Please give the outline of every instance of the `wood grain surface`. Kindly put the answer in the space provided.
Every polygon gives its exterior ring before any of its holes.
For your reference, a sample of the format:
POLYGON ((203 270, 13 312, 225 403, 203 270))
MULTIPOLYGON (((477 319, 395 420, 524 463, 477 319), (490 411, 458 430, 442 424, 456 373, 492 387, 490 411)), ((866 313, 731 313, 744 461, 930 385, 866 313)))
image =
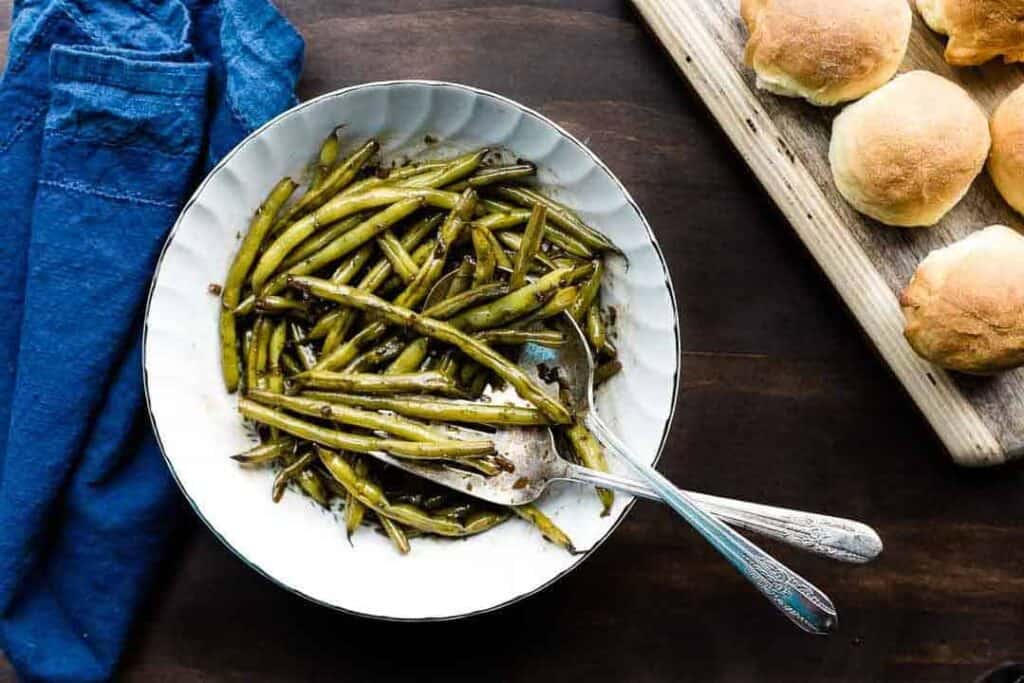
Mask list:
MULTIPOLYGON (((932 250, 956 241, 993 222, 1021 227, 1019 218, 1001 198, 986 174, 982 174, 964 200, 932 229, 891 229, 855 212, 836 191, 827 159, 833 117, 841 108, 817 108, 795 99, 778 97, 758 89, 742 58, 748 34, 733 0, 700 0, 696 2, 633 0, 646 19, 811 252, 880 353, 917 404, 956 461, 966 465, 995 465, 1024 454, 1024 369, 982 379, 946 373, 918 357, 902 337, 904 320, 896 299, 922 258, 932 250)), ((943 61, 941 40, 916 16, 909 47, 900 70, 928 69, 962 84, 988 112, 1024 80, 1024 73, 1018 66, 994 63, 979 69, 954 69, 943 61)))
MULTIPOLYGON (((830 594, 840 613, 839 633, 825 639, 800 634, 690 531, 659 505, 639 504, 603 548, 556 586, 496 614, 433 625, 380 623, 333 613, 288 594, 246 568, 187 512, 182 538, 139 622, 124 663, 123 680, 155 683, 186 681, 738 681, 969 681, 1000 660, 1024 657, 1024 467, 964 471, 950 462, 938 440, 862 333, 795 234, 627 1, 507 2, 502 0, 392 1, 280 0, 280 6, 308 39, 303 98, 359 81, 394 78, 443 78, 492 89, 538 109, 587 141, 629 188, 655 229, 671 267, 683 322, 682 392, 676 419, 660 468, 677 482, 697 490, 858 518, 877 527, 887 546, 882 558, 867 567, 836 565, 773 545, 778 556, 830 594)), ((14 679, 0 664, 0 681, 14 679)))

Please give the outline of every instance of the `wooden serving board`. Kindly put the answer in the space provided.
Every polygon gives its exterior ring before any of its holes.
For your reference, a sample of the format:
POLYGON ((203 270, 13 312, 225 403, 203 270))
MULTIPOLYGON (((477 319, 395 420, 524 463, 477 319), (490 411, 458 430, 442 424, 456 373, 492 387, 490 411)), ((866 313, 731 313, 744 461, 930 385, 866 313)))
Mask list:
MULTIPOLYGON (((1002 200, 985 172, 977 179, 968 195, 935 227, 928 229, 890 228, 852 211, 834 188, 827 157, 832 120, 841 108, 821 109, 795 99, 779 97, 755 88, 753 72, 742 63, 747 32, 739 16, 739 0, 633 0, 637 8, 784 214, 879 351, 919 407, 957 463, 973 466, 994 465, 1024 455, 1024 368, 987 379, 948 373, 919 358, 905 341, 898 295, 924 255, 995 222, 1022 229, 1020 218, 1002 200)), ((944 39, 933 34, 916 15, 910 45, 901 70, 928 69, 960 83, 989 112, 1024 79, 1020 68, 995 63, 968 69, 950 67, 943 59, 944 39)))

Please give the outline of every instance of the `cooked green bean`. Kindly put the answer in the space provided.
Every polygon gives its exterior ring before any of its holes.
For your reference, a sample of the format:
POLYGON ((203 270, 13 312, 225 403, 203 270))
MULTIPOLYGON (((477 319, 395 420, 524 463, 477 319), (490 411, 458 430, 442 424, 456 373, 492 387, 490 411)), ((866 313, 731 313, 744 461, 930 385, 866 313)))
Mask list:
POLYGON ((269 336, 270 322, 260 316, 256 321, 253 327, 246 362, 246 391, 258 388, 263 384, 269 336))
POLYGON ((523 328, 540 321, 548 319, 557 315, 568 309, 578 299, 578 288, 574 286, 570 286, 559 290, 543 306, 524 318, 515 322, 516 328, 523 328))
MULTIPOLYGON (((264 405, 282 408, 296 413, 316 417, 373 431, 381 431, 409 441, 430 442, 446 439, 445 435, 428 425, 403 417, 388 415, 354 406, 339 401, 314 399, 308 394, 300 396, 289 396, 263 391, 250 393, 250 399, 264 405)), ((480 449, 485 450, 490 442, 479 440, 476 444, 480 449)))
POLYGON ((449 299, 459 295, 469 289, 472 283, 473 273, 475 265, 471 257, 467 255, 455 270, 444 298, 449 299))
POLYGON ((566 549, 571 553, 576 552, 570 538, 548 517, 533 504, 528 504, 517 506, 510 506, 508 509, 521 518, 535 526, 547 540, 566 549))
MULTIPOLYGON (((522 235, 518 233, 507 231, 502 231, 495 234, 495 236, 499 242, 510 248, 514 255, 518 256, 522 249, 522 235)), ((558 269, 553 260, 540 251, 536 251, 533 255, 533 259, 525 265, 528 268, 541 264, 543 270, 549 271, 558 269)))
POLYGON ((410 550, 410 546, 408 538, 406 534, 397 522, 382 514, 377 514, 378 521, 387 535, 401 554, 407 554, 410 550))
POLYGON ((340 221, 319 232, 313 234, 296 247, 280 265, 280 269, 287 269, 320 250, 341 235, 359 225, 365 218, 361 213, 340 221))
POLYGON ((396 185, 402 180, 425 174, 425 173, 446 167, 449 162, 443 161, 429 161, 394 169, 378 169, 379 172, 386 172, 385 176, 375 175, 353 183, 344 189, 341 194, 346 195, 354 194, 384 185, 396 185))
POLYGON ((293 453, 295 449, 296 445, 295 441, 289 438, 280 438, 276 440, 269 441, 258 446, 254 447, 243 453, 237 454, 229 456, 234 460, 244 465, 258 465, 273 462, 284 455, 293 453))
MULTIPOLYGON (((592 469, 604 472, 608 472, 608 467, 604 452, 600 445, 580 420, 576 420, 571 426, 565 429, 565 433, 579 461, 585 466, 592 469)), ((608 515, 614 501, 614 493, 608 489, 597 487, 596 491, 603 508, 602 515, 608 515)))
POLYGON ((289 481, 313 462, 313 452, 307 452, 291 464, 281 469, 275 477, 272 486, 272 500, 276 503, 280 501, 287 485, 289 481))
POLYGON ((371 349, 362 353, 354 359, 346 366, 344 371, 349 373, 358 372, 366 372, 396 358, 406 346, 405 339, 397 334, 387 338, 371 349))
POLYGON ((329 502, 323 481, 314 469, 308 468, 300 471, 295 475, 295 480, 303 491, 316 502, 322 506, 327 506, 329 502))
POLYGON ((622 365, 620 361, 614 359, 597 365, 594 372, 594 388, 599 387, 622 370, 622 365))
POLYGON ((581 278, 589 276, 591 266, 588 264, 577 269, 561 269, 548 273, 529 284, 498 299, 464 311, 450 320, 451 325, 461 330, 474 331, 497 327, 517 318, 522 317, 543 306, 560 289, 573 284, 581 278))
POLYGON ((424 311, 423 315, 439 319, 447 319, 474 305, 504 296, 509 293, 509 286, 504 283, 497 282, 478 286, 443 300, 431 306, 424 311))
POLYGON ((603 251, 610 251, 619 252, 618 248, 606 237, 587 225, 573 212, 563 205, 531 189, 521 186, 500 185, 495 187, 495 192, 501 196, 524 206, 531 207, 537 204, 543 204, 548 210, 550 220, 573 237, 592 249, 603 251))
POLYGON ((571 317, 579 324, 584 324, 587 312, 598 297, 601 282, 605 272, 605 268, 603 262, 599 260, 592 261, 594 268, 593 272, 589 278, 584 284, 580 286, 579 295, 569 310, 571 317))
POLYGON ((506 345, 517 345, 532 343, 547 347, 556 348, 564 345, 566 341, 565 336, 561 333, 556 331, 540 330, 496 329, 491 329, 476 333, 476 338, 489 344, 506 345))
POLYGON ((547 208, 541 204, 535 204, 522 238, 509 282, 509 286, 513 290, 519 289, 525 285, 529 267, 538 253, 543 235, 547 212, 547 208))
POLYGON ((453 183, 474 172, 488 151, 486 148, 466 154, 454 160, 446 166, 431 173, 404 181, 400 186, 414 188, 441 187, 453 183))
POLYGON ((477 455, 487 455, 493 452, 493 446, 489 442, 442 439, 432 442, 417 442, 370 437, 333 430, 290 416, 248 399, 239 399, 239 411, 246 417, 271 427, 276 427, 291 435, 329 447, 363 453, 382 451, 391 453, 397 457, 427 459, 460 458, 477 455))
POLYGON ((492 250, 490 241, 485 233, 486 229, 473 225, 471 229, 471 237, 476 259, 476 268, 473 275, 473 286, 477 287, 492 281, 497 265, 496 256, 492 250))
MULTIPOLYGON (((491 211, 474 220, 473 226, 492 231, 516 227, 525 224, 529 219, 531 211, 523 209, 515 209, 509 212, 499 211, 491 211)), ((481 203, 487 202, 487 200, 482 199, 481 203)))
POLYGON ((429 346, 429 340, 425 337, 420 337, 407 344, 400 354, 396 357, 384 372, 385 375, 389 375, 409 373, 416 371, 420 366, 426 356, 429 346))
POLYGON ((337 453, 321 448, 317 450, 320 458, 330 474, 350 492, 354 497, 371 510, 412 528, 425 532, 444 536, 459 537, 481 532, 494 526, 504 520, 499 513, 491 513, 486 517, 480 517, 469 521, 464 525, 442 517, 436 517, 423 510, 407 504, 394 504, 388 501, 380 487, 365 477, 359 477, 351 466, 337 453))
POLYGON ((464 180, 446 188, 453 191, 461 191, 468 187, 477 188, 492 184, 522 178, 536 174, 536 166, 528 162, 509 165, 483 168, 478 170, 464 180))
POLYGON ((297 313, 304 316, 308 311, 308 304, 304 302, 298 301, 285 297, 274 295, 256 298, 254 305, 254 311, 259 314, 270 314, 297 313))
POLYGON ((234 309, 238 306, 241 296, 241 289, 250 268, 280 208, 292 194, 297 186, 290 178, 285 178, 276 185, 258 209, 231 265, 222 288, 222 309, 220 313, 219 328, 221 347, 221 360, 223 379, 228 392, 233 392, 238 388, 240 359, 238 353, 238 342, 234 309))
POLYGON ((340 143, 337 134, 338 130, 336 128, 325 138, 321 145, 318 156, 317 162, 314 166, 311 179, 309 186, 311 190, 320 187, 336 161, 340 150, 340 143))
POLYGON ((393 270, 407 283, 414 279, 418 271, 418 267, 409 254, 403 247, 392 231, 386 229, 377 239, 377 243, 384 255, 392 265, 393 270))
MULTIPOLYGON (((345 511, 345 523, 347 536, 350 538, 356 529, 360 526, 365 515, 366 507, 346 489, 342 487, 346 494, 345 511)), ((360 479, 365 479, 368 475, 368 465, 366 459, 358 456, 352 456, 355 458, 354 465, 354 469, 356 476, 360 479)), ((332 477, 331 481, 337 481, 332 477)))
POLYGON ((374 140, 369 140, 346 159, 331 170, 323 180, 321 184, 307 192, 275 222, 275 230, 279 230, 293 221, 319 208, 353 180, 360 170, 379 150, 379 144, 374 140))
POLYGON ((378 396, 310 391, 304 391, 302 396, 335 404, 344 404, 372 410, 386 410, 402 415, 429 420, 500 426, 529 426, 550 424, 537 408, 420 396, 378 396))
POLYGON ((512 261, 508 256, 493 232, 489 230, 485 230, 481 233, 489 243, 498 268, 511 272, 514 266, 512 261))
POLYGON ((286 352, 281 355, 281 363, 286 375, 288 376, 296 374, 302 371, 297 361, 291 354, 286 352))
POLYGON ((313 369, 296 376, 293 381, 305 387, 329 389, 350 392, 379 393, 392 393, 419 392, 453 394, 457 395, 461 393, 450 379, 436 372, 382 375, 357 372, 337 372, 313 369))
POLYGON ((289 323, 289 335, 294 346, 301 365, 307 370, 311 368, 315 362, 315 354, 308 344, 306 343, 308 338, 301 326, 294 322, 289 323))
POLYGON ((309 291, 316 296, 327 299, 368 312, 375 313, 392 323, 410 328, 421 334, 458 347, 465 354, 489 368, 515 388, 519 395, 539 408, 556 424, 567 424, 570 420, 570 414, 562 404, 548 394, 518 367, 485 344, 476 340, 447 323, 422 316, 407 308, 389 303, 377 297, 344 285, 336 285, 318 278, 304 277, 294 277, 291 281, 292 286, 309 291))
POLYGON ((268 374, 267 387, 270 392, 282 393, 284 389, 283 373, 280 362, 287 338, 287 321, 282 318, 273 329, 268 340, 268 374))
POLYGON ((598 304, 595 302, 587 311, 585 330, 593 352, 595 356, 605 351, 608 345, 607 332, 598 304))

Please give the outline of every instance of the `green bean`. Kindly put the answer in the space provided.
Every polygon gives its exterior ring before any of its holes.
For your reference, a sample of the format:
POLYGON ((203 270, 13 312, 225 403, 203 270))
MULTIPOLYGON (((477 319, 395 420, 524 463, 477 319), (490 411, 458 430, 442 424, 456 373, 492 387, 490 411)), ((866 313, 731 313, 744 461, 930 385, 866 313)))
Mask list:
POLYGON ((268 390, 277 393, 282 393, 284 389, 283 373, 280 364, 281 356, 285 347, 287 331, 287 321, 281 320, 273 329, 270 335, 268 343, 268 377, 267 386, 268 390))
POLYGON ((294 381, 304 387, 330 389, 350 392, 385 393, 420 392, 451 394, 457 395, 461 393, 450 379, 436 372, 384 375, 356 372, 335 372, 314 369, 295 376, 294 381))
POLYGON ((459 295, 469 289, 472 283, 474 264, 473 260, 467 254, 455 270, 444 298, 450 299, 459 295))
POLYGON ((272 224, 277 213, 298 186, 289 178, 284 178, 274 187, 256 212, 248 230, 230 267, 222 289, 222 303, 223 309, 220 313, 219 328, 221 347, 221 360, 223 379, 228 392, 236 392, 239 382, 239 368, 240 364, 235 316, 233 312, 238 305, 241 297, 241 288, 263 241, 272 224))
POLYGON ((291 322, 289 325, 289 334, 299 359, 301 365, 307 370, 311 369, 315 361, 315 354, 306 341, 308 337, 297 323, 291 322))
POLYGON ((422 177, 417 177, 401 183, 402 187, 418 188, 433 187, 442 187, 457 181, 474 172, 488 151, 487 149, 482 149, 457 158, 441 169, 422 177))
POLYGON ((321 145, 318 156, 317 163, 314 165, 312 177, 309 186, 310 190, 318 188, 329 173, 331 168, 336 161, 340 150, 340 143, 337 135, 338 129, 334 129, 324 140, 321 145))
POLYGON ((572 284, 580 279, 589 275, 591 266, 587 265, 576 269, 560 269, 547 274, 531 283, 498 299, 464 311, 450 320, 451 325, 461 330, 470 331, 482 330, 499 326, 528 314, 544 305, 559 289, 572 284))
POLYGON ((576 552, 570 538, 549 518, 532 503, 518 506, 510 506, 508 509, 521 518, 535 526, 547 540, 566 549, 571 553, 576 552))
MULTIPOLYGON (((489 212, 474 220, 473 226, 490 231, 494 231, 516 227, 526 223, 529 219, 531 211, 523 209, 515 209, 509 212, 493 211, 489 212)), ((481 202, 488 201, 482 199, 481 202)))
POLYGON ((517 345, 532 343, 547 347, 555 348, 563 346, 566 341, 565 336, 558 331, 538 330, 492 329, 476 333, 476 338, 489 344, 506 345, 517 345))
POLYGON ((377 238, 377 243, 383 253, 391 264, 394 271, 406 282, 410 282, 415 278, 418 268, 407 251, 403 247, 393 232, 387 230, 377 238))
POLYGON ((481 168, 476 171, 466 179, 447 188, 453 191, 461 191, 468 187, 477 188, 496 183, 534 175, 537 167, 531 162, 524 162, 510 165, 481 168))
POLYGON ((458 362, 455 350, 449 349, 443 353, 438 366, 438 372, 449 379, 454 386, 458 368, 458 362))
POLYGON ((358 476, 353 468, 338 454, 320 447, 317 453, 330 474, 364 505, 378 514, 386 516, 402 524, 424 532, 443 536, 458 537, 479 533, 492 527, 504 520, 500 513, 493 513, 470 520, 464 525, 442 517, 436 517, 423 510, 407 504, 394 504, 387 499, 379 486, 367 478, 358 476))
POLYGON ((498 268, 511 272, 514 266, 513 262, 508 256, 496 237, 494 232, 485 229, 482 233, 485 239, 489 242, 498 268))
POLYGON ((259 314, 276 314, 297 313, 303 316, 307 313, 309 307, 307 303, 279 296, 274 295, 270 296, 260 297, 255 300, 254 311, 259 314))
POLYGON ((485 234, 486 230, 475 225, 471 229, 471 235, 476 261, 476 268, 473 275, 473 286, 477 287, 493 280, 497 263, 495 254, 492 250, 490 241, 485 234))
MULTIPOLYGON (((576 420, 571 426, 565 429, 565 433, 575 454, 581 463, 588 468, 604 472, 608 472, 608 467, 604 452, 600 445, 587 429, 581 420, 576 420)), ((597 487, 596 492, 603 507, 602 516, 609 514, 614 500, 614 493, 608 489, 597 487)))
POLYGON ((404 338, 395 335, 385 339, 375 347, 359 355, 345 367, 345 372, 351 373, 368 371, 396 358, 406 346, 404 338))
MULTIPOLYGON (((498 241, 509 247, 516 256, 522 251, 522 238, 521 234, 507 231, 502 231, 495 234, 498 241)), ((539 264, 548 271, 557 270, 558 268, 550 258, 540 251, 536 251, 527 267, 539 264)))
POLYGON ((276 427, 291 435, 329 447, 363 453, 382 451, 391 453, 397 457, 423 459, 462 458, 477 455, 486 455, 493 452, 493 445, 488 442, 439 439, 433 442, 417 442, 370 437, 333 430, 293 417, 247 399, 239 399, 239 411, 246 417, 271 427, 276 427))
POLYGON ((382 528, 400 553, 404 555, 410 551, 410 546, 408 538, 404 531, 397 523, 386 516, 378 513, 377 516, 382 528))
POLYGON ((488 197, 481 199, 481 207, 485 213, 514 214, 512 213, 522 212, 523 216, 519 223, 525 223, 529 216, 529 210, 519 208, 513 205, 488 197))
POLYGON ((374 140, 369 140, 346 159, 330 171, 319 186, 308 191, 275 222, 275 230, 279 230, 293 221, 323 206, 329 199, 352 181, 360 170, 379 149, 379 144, 374 140))
POLYGON ((301 372, 298 362, 290 353, 284 353, 281 357, 281 363, 286 375, 290 376, 301 372))
POLYGON ((389 375, 409 373, 416 371, 420 366, 426 356, 429 345, 429 340, 425 337, 419 337, 414 340, 405 346, 401 353, 396 357, 384 372, 385 375, 389 375))
POLYGON ((588 310, 586 320, 586 334, 591 346, 594 355, 596 356, 606 350, 608 342, 606 328, 597 303, 595 302, 588 310))
POLYGON ((306 290, 319 297, 331 300, 367 312, 376 313, 393 324, 408 327, 421 334, 454 346, 473 359, 489 368, 515 388, 519 395, 542 410, 551 421, 557 424, 564 424, 570 422, 570 414, 564 406, 548 394, 519 368, 485 344, 476 340, 447 323, 420 315, 408 308, 389 303, 377 297, 347 286, 335 285, 321 279, 308 277, 294 277, 289 284, 306 290))
POLYGON ((329 502, 323 481, 315 471, 311 469, 305 469, 300 471, 296 474, 295 479, 300 487, 309 497, 322 506, 327 506, 329 502))
MULTIPOLYGON (((345 524, 347 535, 350 539, 354 532, 361 524, 365 514, 366 507, 349 492, 343 487, 346 495, 345 512, 345 524)), ((355 456, 354 469, 356 476, 361 479, 365 479, 368 475, 368 465, 365 459, 355 456)), ((337 481, 332 477, 332 481, 337 481)))
POLYGON ((525 285, 528 268, 539 251, 548 209, 544 206, 538 203, 533 208, 522 239, 512 273, 509 280, 509 285, 512 290, 519 289, 525 285))
POLYGON ((356 182, 344 189, 341 194, 346 195, 353 194, 384 185, 395 185, 401 180, 406 179, 446 167, 449 162, 445 161, 429 161, 400 168, 387 170, 385 176, 375 175, 356 182))
POLYGON ((515 322, 515 327, 520 328, 528 327, 534 323, 556 316, 569 308, 578 299, 578 288, 574 286, 570 286, 559 290, 541 307, 528 316, 515 322))
POLYGON ((460 504, 450 505, 446 507, 435 507, 431 509, 424 503, 423 508, 430 510, 434 515, 456 521, 460 521, 468 517, 475 509, 474 505, 469 503, 462 503, 460 504))
MULTIPOLYGON (((425 424, 407 418, 384 414, 336 401, 315 399, 308 395, 298 396, 289 396, 263 391, 250 393, 250 399, 267 406, 283 408, 292 412, 316 417, 373 431, 381 431, 409 441, 432 442, 445 439, 444 434, 425 424)), ((486 449, 487 443, 484 439, 476 442, 480 449, 486 449)))
POLYGON ((372 410, 384 410, 407 416, 428 420, 501 426, 529 426, 550 424, 537 408, 420 396, 377 396, 309 391, 304 391, 302 396, 335 404, 349 405, 372 410))
POLYGON ((469 384, 469 388, 468 392, 470 397, 475 398, 480 398, 490 381, 490 377, 491 373, 484 367, 480 367, 478 371, 469 384))
POLYGON ((267 351, 268 333, 264 331, 269 329, 270 322, 260 316, 253 325, 246 363, 246 391, 259 388, 263 382, 264 373, 267 351))
MULTIPOLYGON (((580 241, 548 222, 544 226, 543 237, 553 245, 574 256, 586 259, 593 258, 593 251, 580 241)), ((530 211, 519 209, 515 209, 506 213, 495 212, 489 213, 474 221, 474 225, 493 232, 515 227, 527 222, 530 216, 530 211)))
POLYGON ((287 454, 293 453, 296 445, 295 441, 289 438, 280 438, 280 439, 269 441, 258 446, 254 447, 243 453, 237 454, 229 456, 234 460, 244 465, 257 465, 269 463, 287 454))
POLYGON ((621 253, 615 245, 606 237, 587 225, 567 207, 529 188, 518 186, 499 185, 495 187, 495 191, 501 196, 525 206, 531 207, 537 204, 543 204, 548 210, 550 220, 570 235, 578 240, 591 249, 621 253))
POLYGON ((272 500, 276 503, 280 501, 287 485, 289 481, 313 462, 313 452, 307 452, 299 458, 293 463, 281 469, 275 477, 272 486, 272 500))
MULTIPOLYGON (((390 226, 424 205, 424 199, 414 196, 390 204, 388 208, 380 211, 350 230, 342 234, 320 250, 287 269, 285 273, 313 272, 351 251, 355 250, 390 226)), ((261 256, 255 268, 251 280, 254 292, 262 292, 265 283, 278 268, 285 257, 318 227, 317 212, 293 224, 274 241, 261 256)), ((346 215, 373 208, 374 204, 366 194, 349 197, 346 215)))
POLYGON ((466 535, 478 534, 491 529, 506 521, 510 516, 508 513, 489 510, 484 510, 472 514, 463 522, 463 526, 466 531, 466 535))
POLYGON ((601 282, 605 272, 605 267, 602 261, 598 259, 593 261, 594 270, 590 277, 580 288, 578 297, 569 310, 571 317, 579 324, 583 324, 587 312, 598 297, 601 282))
POLYGON ((349 231, 361 223, 366 218, 361 214, 356 214, 338 222, 319 232, 315 233, 301 243, 281 262, 280 269, 287 269, 320 250, 341 235, 349 231))
POLYGON ((595 388, 600 386, 622 370, 622 365, 620 361, 614 359, 597 365, 594 372, 594 381, 593 383, 595 388))
POLYGON ((455 296, 451 296, 431 306, 424 311, 422 315, 439 319, 447 319, 473 305, 492 300, 505 295, 509 293, 509 286, 504 283, 496 282, 475 287, 455 296))

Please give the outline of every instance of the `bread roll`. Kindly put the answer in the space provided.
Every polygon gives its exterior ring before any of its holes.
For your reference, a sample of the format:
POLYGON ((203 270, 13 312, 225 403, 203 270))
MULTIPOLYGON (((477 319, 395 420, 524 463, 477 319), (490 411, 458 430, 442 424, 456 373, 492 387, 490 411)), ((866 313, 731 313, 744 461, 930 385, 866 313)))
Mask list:
POLYGON ((916 0, 917 7, 925 21, 932 30, 949 36, 945 51, 945 59, 950 64, 960 66, 979 65, 1001 55, 1006 63, 1024 61, 1024 0, 916 0))
POLYGON ((1024 364, 1024 237, 1006 226, 993 225, 947 247, 931 252, 920 264, 900 299, 906 322, 905 335, 909 343, 920 356, 942 367, 972 374, 988 374, 1024 364))
POLYGON ((964 195, 984 165, 990 144, 987 116, 963 89, 950 81, 929 72, 913 71, 900 76, 860 101, 849 106, 834 120, 829 155, 833 178, 840 193, 859 211, 890 226, 930 226, 939 221, 964 195))
POLYGON ((784 96, 801 97, 816 105, 825 106, 856 99, 881 86, 895 74, 907 49, 913 16, 906 0, 741 0, 741 15, 750 33, 745 54, 746 64, 755 70, 759 87, 784 96))
POLYGON ((989 172, 997 188, 1006 201, 1017 211, 1024 214, 1024 85, 1011 93, 999 106, 993 115, 990 125, 992 144, 988 165, 989 172))

